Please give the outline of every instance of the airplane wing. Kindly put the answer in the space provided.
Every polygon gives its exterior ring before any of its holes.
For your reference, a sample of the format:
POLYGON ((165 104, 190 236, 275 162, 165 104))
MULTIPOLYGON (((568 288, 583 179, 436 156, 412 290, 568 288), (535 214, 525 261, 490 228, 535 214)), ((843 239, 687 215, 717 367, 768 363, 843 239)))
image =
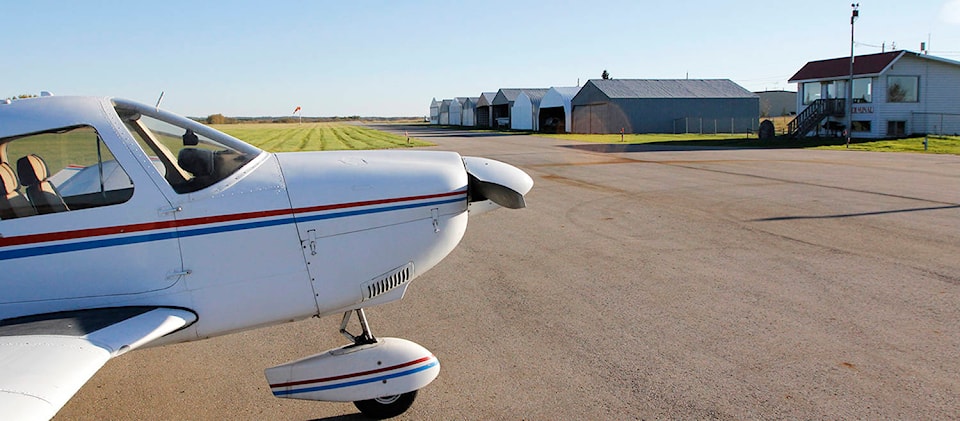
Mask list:
POLYGON ((158 307, 119 307, 54 313, 0 320, 0 404, 4 418, 21 420, 48 420, 110 359, 188 325, 196 320, 196 314, 182 309, 158 307))

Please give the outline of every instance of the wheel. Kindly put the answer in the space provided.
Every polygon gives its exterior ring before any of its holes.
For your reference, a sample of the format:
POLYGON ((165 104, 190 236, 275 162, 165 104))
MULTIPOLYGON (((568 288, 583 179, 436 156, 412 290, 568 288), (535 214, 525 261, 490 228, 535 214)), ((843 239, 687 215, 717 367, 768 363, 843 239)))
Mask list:
POLYGON ((416 397, 417 390, 397 395, 387 396, 369 400, 355 401, 354 404, 361 413, 368 417, 376 419, 383 419, 395 417, 403 413, 411 407, 416 397))

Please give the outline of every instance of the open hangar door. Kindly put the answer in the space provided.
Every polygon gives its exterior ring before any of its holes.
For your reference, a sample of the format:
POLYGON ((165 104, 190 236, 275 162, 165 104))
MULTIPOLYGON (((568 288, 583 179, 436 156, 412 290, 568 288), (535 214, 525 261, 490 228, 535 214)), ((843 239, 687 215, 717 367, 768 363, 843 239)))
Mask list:
POLYGON ((541 108, 539 115, 539 131, 545 133, 566 133, 565 123, 566 119, 565 112, 563 107, 551 107, 549 108, 541 108))

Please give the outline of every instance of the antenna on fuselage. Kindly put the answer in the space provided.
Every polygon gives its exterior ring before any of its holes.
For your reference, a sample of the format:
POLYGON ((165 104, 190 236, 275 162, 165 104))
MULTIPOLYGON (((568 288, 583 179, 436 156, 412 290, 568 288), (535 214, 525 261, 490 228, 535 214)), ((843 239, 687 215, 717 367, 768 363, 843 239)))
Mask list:
POLYGON ((159 107, 163 98, 164 94, 164 91, 161 91, 161 94, 160 94, 155 106, 156 110, 159 111, 159 107))

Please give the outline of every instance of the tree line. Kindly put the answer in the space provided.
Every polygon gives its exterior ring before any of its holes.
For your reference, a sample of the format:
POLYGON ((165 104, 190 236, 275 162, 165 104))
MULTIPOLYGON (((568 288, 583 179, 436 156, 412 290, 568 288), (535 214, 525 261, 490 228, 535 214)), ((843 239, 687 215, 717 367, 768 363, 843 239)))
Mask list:
POLYGON ((208 124, 226 124, 249 123, 297 123, 302 122, 306 123, 329 122, 354 121, 383 121, 406 120, 417 119, 412 117, 362 117, 358 115, 348 116, 318 117, 295 117, 291 116, 279 117, 268 117, 264 116, 258 117, 228 117, 218 113, 210 115, 205 118, 193 118, 194 120, 208 124))

